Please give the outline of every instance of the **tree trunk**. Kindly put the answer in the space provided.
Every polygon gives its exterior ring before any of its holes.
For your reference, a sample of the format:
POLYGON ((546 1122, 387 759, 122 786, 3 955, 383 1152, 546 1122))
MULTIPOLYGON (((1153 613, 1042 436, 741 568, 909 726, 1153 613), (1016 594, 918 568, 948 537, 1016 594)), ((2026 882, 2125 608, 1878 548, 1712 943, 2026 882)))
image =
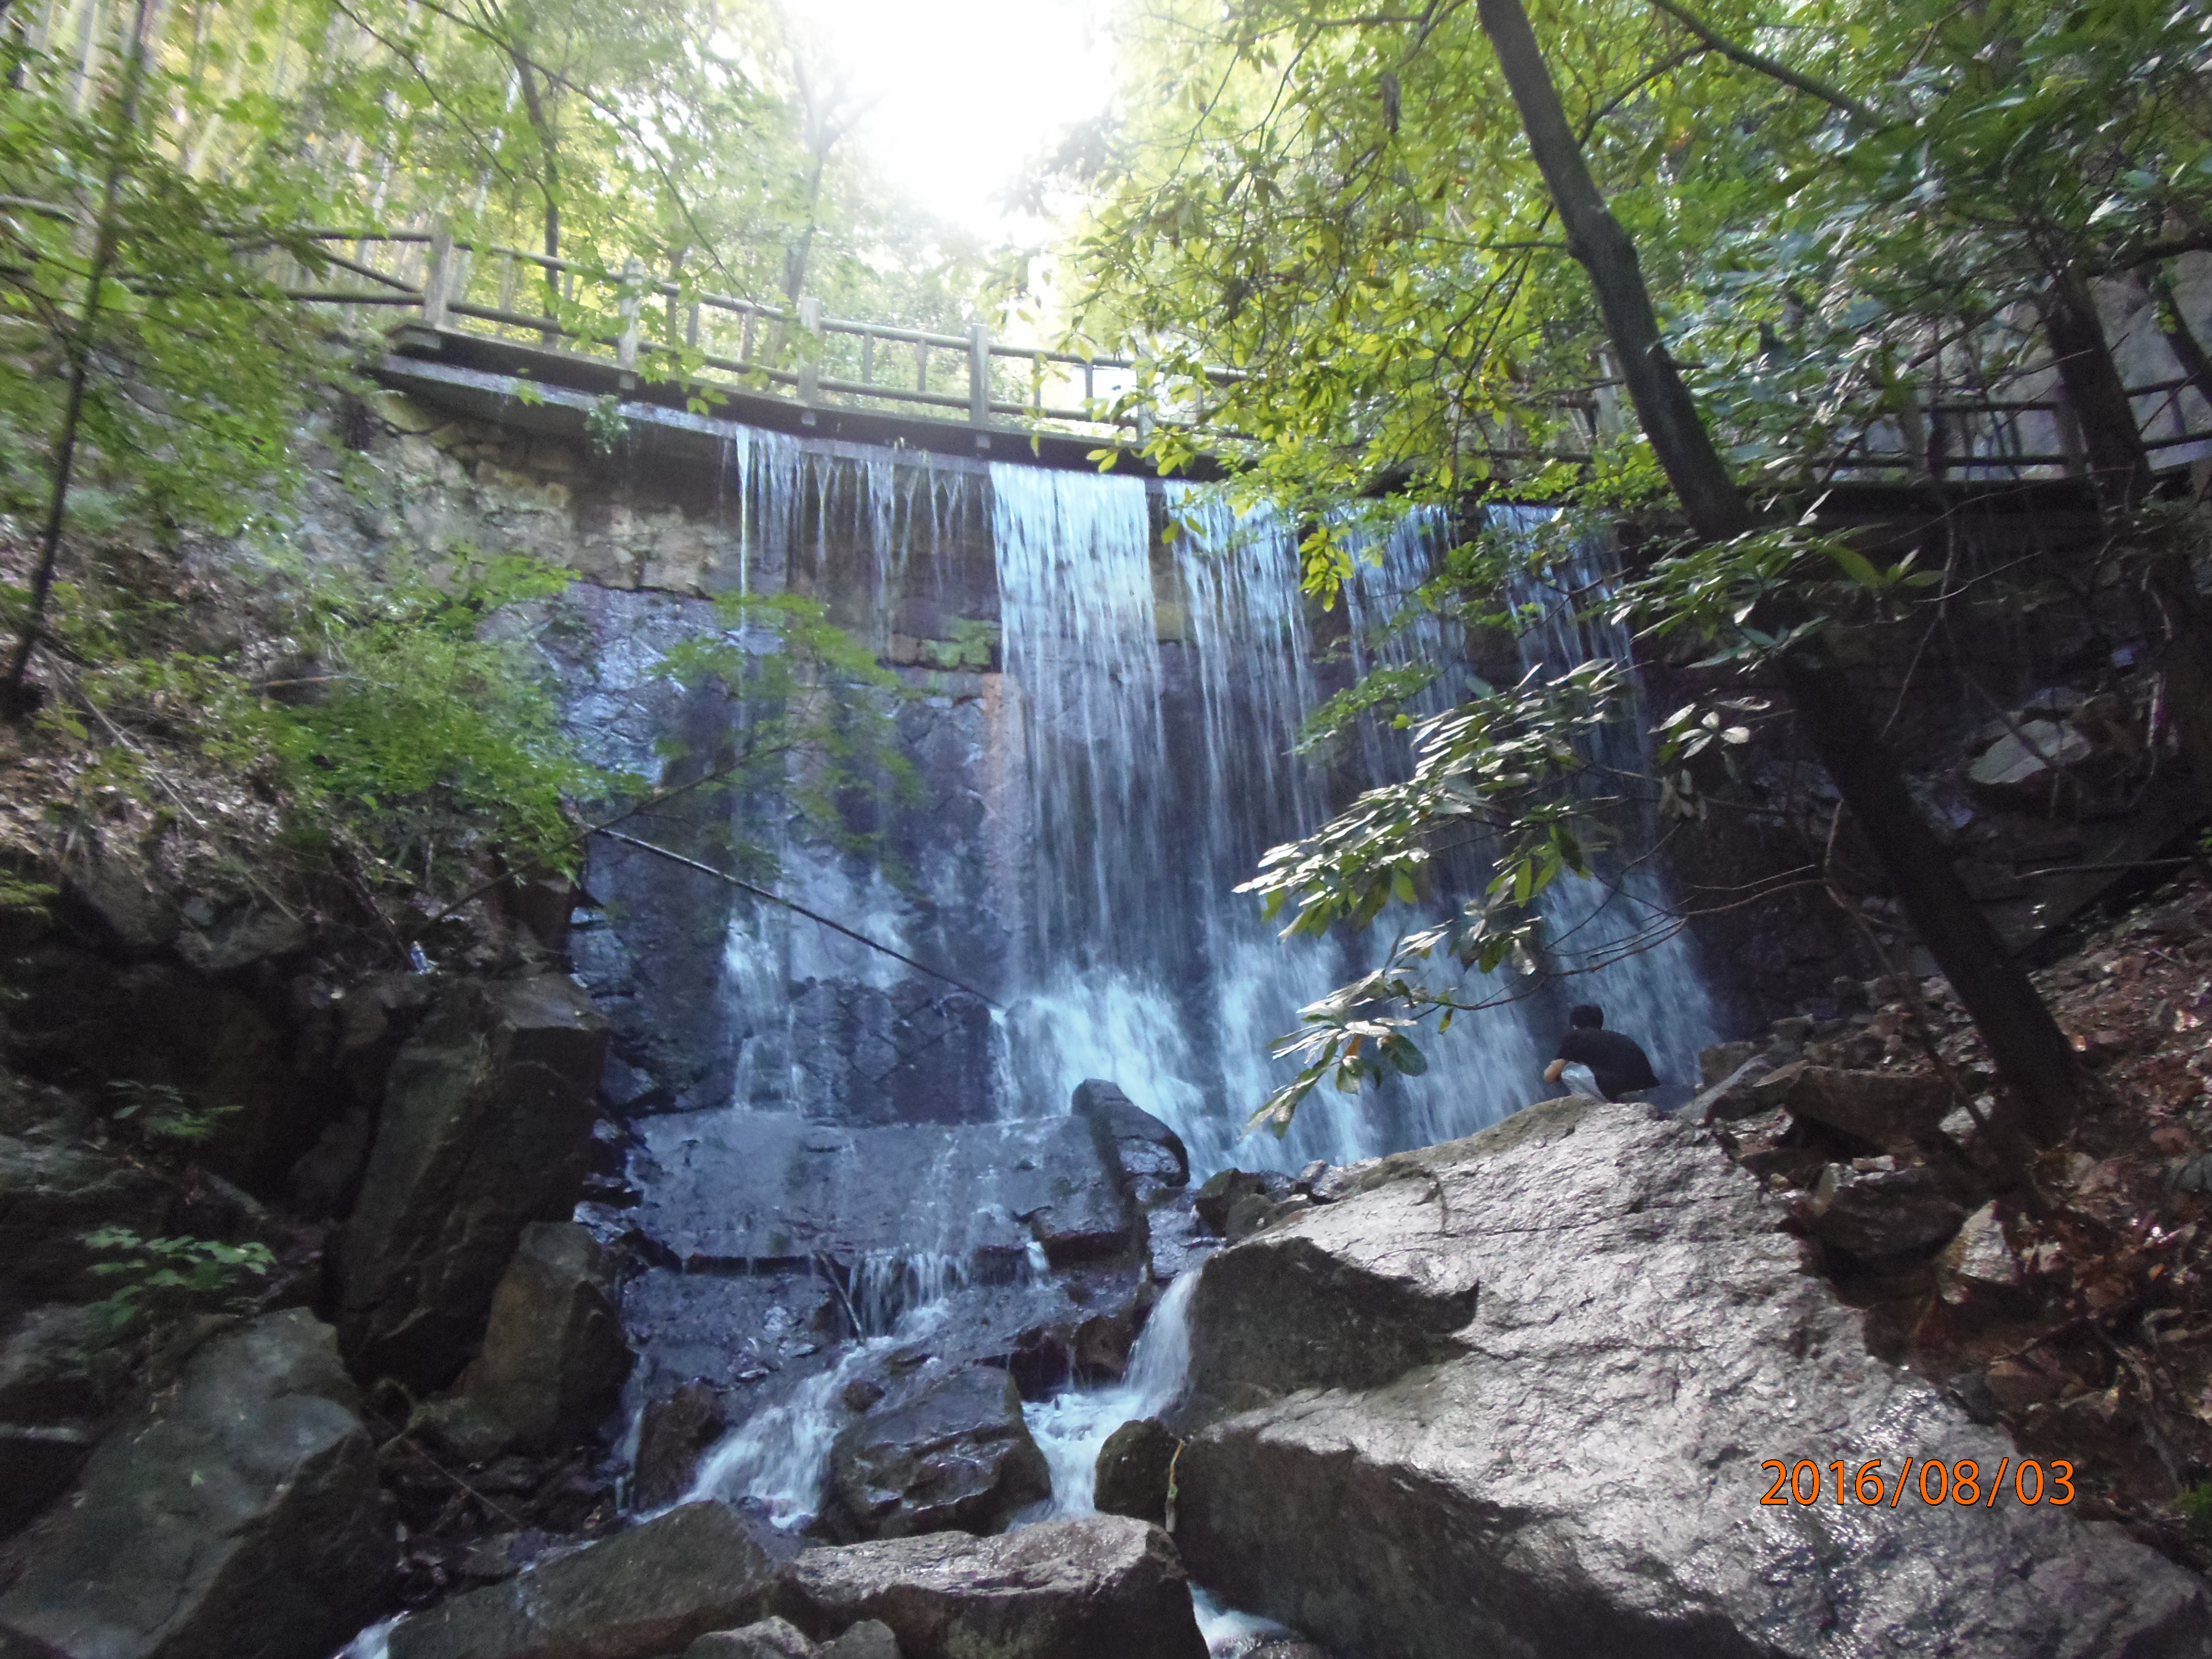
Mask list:
MULTIPOLYGON (((561 178, 556 137, 528 52, 520 42, 510 44, 509 55, 516 70, 527 116, 540 151, 540 184, 544 204, 543 250, 548 260, 558 260, 561 248, 561 178)), ((559 270, 549 263, 544 272, 548 295, 548 314, 558 318, 562 295, 559 270)), ((548 334, 545 340, 550 344, 557 336, 548 334)))
POLYGON ((75 330, 63 325, 69 381, 61 426, 57 435, 48 509, 41 530, 40 556, 21 630, 0 688, 0 708, 12 714, 28 710, 36 699, 24 684, 30 657, 40 639, 57 568, 97 329, 102 289, 119 241, 118 206, 123 179, 135 137, 144 74, 149 0, 137 0, 96 224, 94 244, 86 276, 82 316, 75 330))
MULTIPOLYGON (((1970 1013, 2018 1104, 2021 1128, 2041 1145, 2058 1140, 2070 1125, 2081 1080, 2077 1057, 2023 970, 1963 886, 1849 684, 1815 641, 1781 653, 1777 668, 1802 728, 1880 858, 1902 908, 1970 1013)), ((1754 521, 1663 344, 1632 242, 1612 215, 1589 171, 1520 0, 1477 0, 1481 23, 1493 45, 1543 177, 1568 233, 1570 251, 1590 276, 1641 422, 1696 534, 1707 541, 1728 541, 1751 528, 1754 521)))
MULTIPOLYGON (((2097 314, 2089 285, 2072 265, 2060 265, 2041 302, 2045 328, 2068 399, 2081 416, 2094 483, 2103 501, 2117 513, 2128 514, 2148 498, 2155 480, 2132 406, 2097 314)), ((2187 549, 2176 536, 2154 526, 2143 583, 2165 635, 2159 658, 2166 702, 2202 810, 2212 816, 2212 613, 2197 584, 2187 549)))

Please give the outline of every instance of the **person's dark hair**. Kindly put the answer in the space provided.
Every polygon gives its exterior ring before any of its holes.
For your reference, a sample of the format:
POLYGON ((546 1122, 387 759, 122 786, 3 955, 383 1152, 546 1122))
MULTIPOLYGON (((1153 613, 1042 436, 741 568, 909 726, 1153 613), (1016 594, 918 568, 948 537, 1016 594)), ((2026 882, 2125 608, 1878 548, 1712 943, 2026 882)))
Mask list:
POLYGON ((1596 1005, 1584 1004, 1573 1006, 1569 1014, 1571 1028, 1601 1028, 1605 1023, 1601 1008, 1596 1005))

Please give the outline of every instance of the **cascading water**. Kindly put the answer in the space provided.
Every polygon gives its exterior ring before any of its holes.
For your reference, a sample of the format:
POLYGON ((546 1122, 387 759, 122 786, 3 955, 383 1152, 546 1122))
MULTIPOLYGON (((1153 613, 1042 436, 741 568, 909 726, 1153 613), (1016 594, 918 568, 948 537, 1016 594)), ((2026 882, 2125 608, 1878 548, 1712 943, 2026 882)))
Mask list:
MULTIPOLYGON (((702 834, 770 846, 780 892, 991 996, 1004 1012, 781 908, 722 893, 623 959, 579 957, 605 1000, 661 1018, 693 1008, 704 1050, 669 1116, 644 1119, 642 1184, 688 1180, 702 1219, 679 1216, 678 1258, 788 1264, 788 1249, 714 1214, 764 1144, 832 1159, 851 1128, 943 1125, 946 1156, 961 1131, 1065 1114, 1076 1083, 1110 1078, 1184 1139, 1196 1180, 1227 1164, 1293 1169, 1317 1157, 1337 1164, 1474 1132, 1540 1092, 1557 997, 1464 1018, 1431 1049, 1431 1070, 1358 1096, 1316 1095, 1286 1139, 1243 1136, 1243 1122, 1286 1069, 1266 1053, 1308 1001, 1365 968, 1415 912, 1386 915, 1365 941, 1285 945, 1237 887, 1267 848, 1317 828, 1331 805, 1322 773, 1292 750, 1300 721, 1334 684, 1298 583, 1295 535, 1265 511, 1239 516, 1211 491, 1013 465, 962 465, 754 434, 733 447, 726 477, 737 558, 716 584, 748 592, 809 591, 878 653, 905 664, 918 700, 898 716, 927 797, 873 858, 796 830, 771 801, 727 801, 702 834), (996 631, 996 672, 980 672, 963 645, 996 631), (932 670, 957 645, 957 672, 932 670)), ((695 1495, 755 1498, 787 1526, 814 1514, 847 1381, 895 1346, 926 1339, 979 1291, 977 1254, 1022 1232, 1003 1203, 921 1158, 886 1232, 843 1252, 836 1294, 855 1340, 767 1393, 698 1471, 695 1495)), ((1122 1383, 1031 1406, 1031 1428, 1054 1468, 1055 1511, 1085 1510, 1097 1443, 1122 1420, 1164 1410, 1181 1387, 1190 1274, 1156 1307, 1122 1383)), ((1378 636, 1382 609, 1430 575, 1441 526, 1414 514, 1378 540, 1347 589, 1354 671, 1420 662, 1437 670, 1425 706, 1443 708, 1465 693, 1465 642, 1434 616, 1378 636)), ((1709 1035, 1686 943, 1602 968, 1589 993, 1674 1068, 1709 1035)), ((1547 902, 1555 937, 1618 943, 1661 896, 1633 871, 1609 884, 1563 885, 1547 902)), ((1581 634, 1555 606, 1523 653, 1562 668, 1595 651, 1626 656, 1625 638, 1581 634)), ((593 867, 593 890, 641 906, 670 879, 665 866, 593 867)), ((654 1310, 752 1306, 670 1270, 654 1310)), ((1367 777, 1402 775, 1402 738, 1368 737, 1367 777)), ((599 672, 643 684, 651 652, 625 643, 599 672)), ((635 764, 651 752, 642 740, 606 758, 635 764)), ((1034 1245, 1017 1279, 1046 1277, 1034 1245)))
MULTIPOLYGON (((1610 1026, 1633 1035, 1648 1052, 1662 1080, 1680 1088, 1698 1079, 1698 1053, 1716 1039, 1711 1007, 1688 935, 1678 930, 1662 883, 1646 860, 1601 857, 1599 874, 1588 878, 1565 876, 1546 893, 1541 906, 1548 947, 1557 964, 1571 969, 1573 999, 1601 1006, 1610 1026)), ((1518 612, 1534 618, 1519 637, 1522 665, 1556 675, 1596 657, 1632 663, 1632 639, 1626 625, 1605 615, 1613 571, 1603 548, 1584 543, 1540 574, 1528 571, 1515 576, 1508 595, 1518 612)), ((1633 778, 1649 771, 1648 721, 1638 684, 1632 677, 1628 702, 1594 735, 1594 758, 1611 779, 1633 778)), ((1553 515, 1551 509, 1502 505, 1490 509, 1490 518, 1510 535, 1526 538, 1553 515)), ((1656 838, 1656 815, 1647 809, 1637 828, 1646 845, 1656 838)))
MULTIPOLYGON (((1608 860, 1596 878, 1562 877, 1538 902, 1560 984, 1529 988, 1525 1011, 1492 1010, 1482 1022, 1462 1022, 1436 1050, 1462 1038, 1489 1052, 1476 1085, 1491 1091, 1486 1121, 1495 1121, 1529 1098, 1555 1031, 1537 1025, 1548 1018, 1563 1028, 1565 1002, 1595 1002, 1606 1009, 1608 1025, 1634 1036, 1650 1054, 1662 1079, 1679 1091, 1698 1078, 1697 1054, 1715 1039, 1711 1008, 1690 939, 1674 927, 1662 882, 1645 861, 1608 860)), ((1429 684, 1409 701, 1417 717, 1440 714, 1480 687, 1462 628, 1445 615, 1407 603, 1433 574, 1448 526, 1436 509, 1414 509, 1376 537, 1352 536, 1359 555, 1347 592, 1358 672, 1418 665, 1433 672, 1429 684)), ((1584 542, 1543 571, 1516 570, 1504 596, 1523 623, 1518 640, 1518 667, 1557 675, 1597 658, 1632 664, 1632 640, 1626 626, 1603 617, 1613 568, 1603 547, 1584 542)), ((1613 780, 1649 771, 1644 714, 1632 675, 1631 702, 1597 732, 1591 759, 1613 780)), ((1411 768, 1411 748, 1401 734, 1370 726, 1362 741, 1370 775, 1400 775, 1411 768)), ((1527 544, 1557 509, 1504 504, 1485 509, 1490 526, 1527 544)), ((1462 1133, 1457 1078, 1444 1091, 1454 1103, 1426 1117, 1431 1139, 1462 1133)), ((1457 873, 1470 890, 1488 875, 1472 857, 1457 873)), ((1656 837, 1650 812, 1635 829, 1646 846, 1656 837)), ((1408 1092, 1435 1097, 1434 1073, 1408 1092)), ((1407 926, 1432 922, 1430 911, 1403 915, 1407 926)), ((1391 907, 1376 927, 1389 927, 1404 907, 1391 907)))
POLYGON ((1025 1409, 1026 1420, 1051 1469, 1053 1494, 1048 1510, 1052 1517, 1095 1514, 1094 1492, 1097 1460, 1105 1440, 1119 1425, 1134 1419, 1162 1418, 1173 1409, 1186 1388, 1190 1358, 1189 1305, 1199 1279, 1195 1270, 1179 1275, 1152 1310, 1133 1348, 1125 1376, 1115 1385, 1091 1389, 1072 1389, 1025 1409))

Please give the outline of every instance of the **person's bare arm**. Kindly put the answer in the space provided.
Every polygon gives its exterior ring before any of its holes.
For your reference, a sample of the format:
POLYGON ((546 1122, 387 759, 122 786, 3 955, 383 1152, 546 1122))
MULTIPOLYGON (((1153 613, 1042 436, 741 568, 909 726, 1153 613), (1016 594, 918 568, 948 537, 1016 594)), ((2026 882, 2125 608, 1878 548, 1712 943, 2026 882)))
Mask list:
POLYGON ((1563 1059, 1556 1059, 1551 1062, 1543 1073, 1544 1080, 1549 1083, 1557 1083, 1560 1079, 1568 1062, 1563 1059))

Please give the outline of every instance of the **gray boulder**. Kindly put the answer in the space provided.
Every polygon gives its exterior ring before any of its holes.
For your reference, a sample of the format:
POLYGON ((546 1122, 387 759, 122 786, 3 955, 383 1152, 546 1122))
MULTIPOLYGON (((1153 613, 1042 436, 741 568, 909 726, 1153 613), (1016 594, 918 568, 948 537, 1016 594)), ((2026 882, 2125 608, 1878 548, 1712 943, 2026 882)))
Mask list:
POLYGON ((187 1362, 179 1385, 108 1437, 89 1460, 75 1499, 52 1510, 24 1537, 24 1569, 0 1601, 0 1631, 41 1642, 74 1659, 320 1659, 380 1611, 397 1551, 379 1504, 374 1447, 355 1413, 356 1393, 339 1361, 332 1331, 303 1310, 285 1310, 214 1338, 187 1362))
POLYGON ((866 1620, 855 1625, 817 1650, 820 1659, 902 1659, 894 1631, 887 1625, 877 1620, 866 1620))
POLYGON ((950 1528, 980 1534, 1001 1532, 1019 1510, 1051 1495, 1050 1469, 1026 1426, 1018 1387, 1009 1372, 975 1364, 931 1382, 902 1402, 876 1407, 848 1425, 833 1443, 821 1530, 843 1541, 901 1537, 950 1528))
POLYGON ((778 1605, 786 1616, 811 1633, 843 1631, 864 1618, 879 1620, 891 1630, 905 1659, 1206 1659, 1182 1567, 1174 1545, 1162 1530, 1121 1516, 1097 1516, 1043 1524, 991 1539, 951 1533, 808 1551, 785 1565, 779 1577, 778 1605))
POLYGON ((1141 1203, 1164 1190, 1186 1186, 1189 1177, 1188 1157, 1184 1145, 1170 1127, 1135 1104, 1117 1085, 1093 1079, 1078 1085, 1072 1097, 1073 1114, 1089 1123, 1109 1164, 1120 1178, 1124 1190, 1141 1203))
POLYGON ((610 1263, 587 1229, 565 1221, 527 1225, 494 1297, 483 1351, 464 1372, 455 1395, 426 1407, 423 1425, 431 1435, 469 1462, 487 1462, 510 1449, 542 1450, 556 1447, 590 1430, 611 1412, 634 1362, 612 1301, 610 1263))
POLYGON ((82 1145, 0 1136, 0 1314, 44 1302, 96 1299, 112 1289, 89 1271, 101 1257, 84 1243, 84 1233, 101 1226, 121 1226, 149 1237, 163 1231, 173 1202, 171 1189, 152 1172, 82 1145))
POLYGON ((1892 1073, 1852 1071, 1796 1061, 1782 1066, 1752 1082, 1748 1091, 1759 1110, 1782 1106, 1794 1117, 1840 1131, 1876 1148, 1888 1147, 1909 1137, 1914 1130, 1932 1127, 1943 1117, 1948 1097, 1934 1079, 1892 1073))
POLYGON ((495 1290, 526 1224, 568 1218, 585 1175, 606 1039, 605 1023, 567 977, 549 975, 527 980, 455 986, 393 1060, 374 1142, 355 1210, 338 1242, 341 1338, 356 1370, 363 1376, 391 1376, 422 1395, 447 1385, 480 1343, 495 1290))
POLYGON ((771 1617, 735 1630, 710 1632, 697 1638, 684 1651, 683 1659, 816 1659, 817 1646, 793 1626, 781 1617, 771 1617))
POLYGON ((1218 1235, 1226 1236, 1231 1215, 1239 1203, 1251 1197, 1273 1198, 1277 1184, 1287 1190, 1287 1185, 1278 1177, 1273 1182, 1263 1174, 1231 1169, 1217 1172, 1200 1188, 1193 1203, 1199 1219, 1218 1235))
POLYGON ((1460 1659, 1468 1653, 1782 1656, 1876 1654, 1905 1644, 1995 1659, 2212 1655, 2212 1598, 2203 1582, 2107 1525, 2012 1504, 1863 1510, 1855 1503, 1764 1507, 1765 1460, 1884 1459, 1893 1482, 1907 1455, 1975 1459, 1990 1470, 2014 1449, 1923 1381, 1869 1354, 1857 1316, 1804 1269, 1781 1207, 1699 1131, 1638 1107, 1571 1099, 1532 1106, 1483 1135, 1383 1160, 1354 1196, 1298 1215, 1208 1262, 1192 1304, 1194 1399, 1206 1419, 1180 1457, 1177 1540, 1194 1575, 1226 1600, 1290 1625, 1340 1653, 1460 1659))
POLYGON ((1156 1419, 1140 1419, 1124 1423, 1109 1435, 1101 1448, 1095 1467, 1095 1506, 1102 1513, 1126 1516, 1158 1525, 1165 1525, 1170 1474, 1181 1442, 1156 1419))
POLYGON ((1850 1164, 1831 1164, 1825 1168, 1808 1205, 1808 1229, 1820 1240, 1861 1257, 1875 1259, 1926 1254, 1954 1237, 1968 1214, 1950 1185, 1934 1170, 1923 1167, 1899 1168, 1887 1157, 1850 1164))
POLYGON ((730 1423, 721 1392, 703 1380, 695 1379, 678 1387, 668 1399, 652 1401, 643 1408, 635 1470, 634 1502, 637 1508, 649 1510, 674 1502, 689 1490, 701 1459, 721 1438, 730 1423))
MULTIPOLYGON (((1776 1069, 1769 1059, 1761 1054, 1753 1054, 1717 1080, 1705 1085, 1684 1109, 1683 1115, 1690 1122, 1729 1121, 1753 1115, 1769 1109, 1755 1092, 1755 1085, 1776 1069)), ((1709 1048, 1703 1054, 1710 1058, 1717 1050, 1709 1048)))
POLYGON ((58 1423, 99 1417, 114 1405, 125 1378, 125 1355, 113 1331, 94 1305, 60 1304, 32 1308, 7 1325, 0 1340, 0 1423, 58 1423))
POLYGON ((702 1635, 739 1628, 763 1616, 778 1561, 792 1553, 789 1543, 719 1503, 684 1504, 644 1524, 399 1622, 390 1633, 390 1659, 639 1659, 681 1651, 702 1635))

